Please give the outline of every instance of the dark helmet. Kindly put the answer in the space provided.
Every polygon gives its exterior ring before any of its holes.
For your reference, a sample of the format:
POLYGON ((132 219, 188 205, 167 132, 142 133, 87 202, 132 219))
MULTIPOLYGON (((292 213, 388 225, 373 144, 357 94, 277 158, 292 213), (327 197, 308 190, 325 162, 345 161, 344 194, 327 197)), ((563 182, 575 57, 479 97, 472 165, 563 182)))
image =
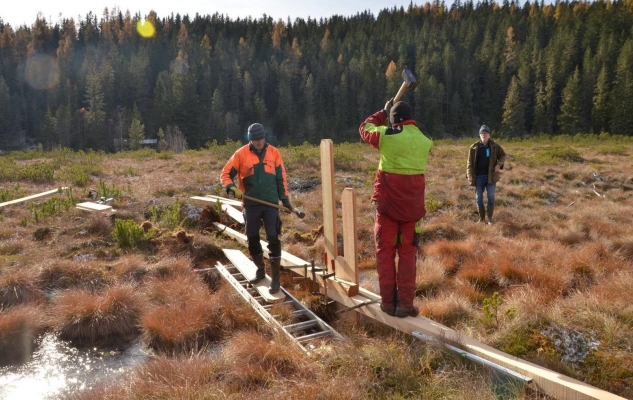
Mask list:
POLYGON ((479 134, 483 133, 481 132, 486 132, 490 134, 491 131, 490 130, 488 126, 486 125, 482 125, 479 130, 479 134))
POLYGON ((408 120, 413 119, 411 107, 403 101, 399 101, 391 107, 389 116, 389 120, 392 125, 408 120))
POLYGON ((257 140, 265 138, 265 130, 263 126, 259 123, 255 123, 251 125, 250 125, 248 129, 248 140, 257 140))

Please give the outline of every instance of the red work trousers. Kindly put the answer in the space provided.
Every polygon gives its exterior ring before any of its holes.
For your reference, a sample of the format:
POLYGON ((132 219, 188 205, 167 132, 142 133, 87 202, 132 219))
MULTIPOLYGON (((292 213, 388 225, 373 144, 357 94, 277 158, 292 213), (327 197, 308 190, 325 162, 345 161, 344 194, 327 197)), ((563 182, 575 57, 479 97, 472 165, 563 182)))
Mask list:
POLYGON ((414 243, 415 221, 400 221, 392 219, 376 211, 376 220, 374 229, 377 257, 377 268, 382 304, 403 307, 412 307, 415 294, 416 262, 417 247, 414 243), (398 265, 396 269, 396 254, 398 258, 398 265))

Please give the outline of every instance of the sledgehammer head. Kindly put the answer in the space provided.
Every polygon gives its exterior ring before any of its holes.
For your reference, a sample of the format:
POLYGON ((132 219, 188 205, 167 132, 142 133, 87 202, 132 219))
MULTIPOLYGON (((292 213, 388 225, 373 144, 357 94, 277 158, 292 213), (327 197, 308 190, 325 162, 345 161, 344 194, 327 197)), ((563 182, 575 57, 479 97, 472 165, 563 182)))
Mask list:
POLYGON ((303 219, 305 216, 305 212, 299 209, 295 208, 293 208, 292 211, 298 218, 303 219))
POLYGON ((406 87, 409 89, 414 89, 417 85, 417 81, 415 77, 412 72, 408 69, 407 69, 402 72, 402 75, 404 83, 406 83, 406 87))

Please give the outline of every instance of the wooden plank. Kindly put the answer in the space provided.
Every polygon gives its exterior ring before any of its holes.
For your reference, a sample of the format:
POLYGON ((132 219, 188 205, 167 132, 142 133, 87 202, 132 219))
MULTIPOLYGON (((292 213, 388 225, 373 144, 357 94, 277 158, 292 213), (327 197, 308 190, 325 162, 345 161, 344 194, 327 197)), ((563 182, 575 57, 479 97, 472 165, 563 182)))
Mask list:
POLYGON ((101 212, 106 213, 115 211, 112 207, 108 205, 89 202, 83 202, 85 203, 80 203, 76 204, 76 208, 84 211, 97 212, 101 212))
POLYGON ((241 211, 240 211, 234 207, 234 203, 238 203, 241 207, 241 203, 231 200, 229 203, 224 201, 229 199, 205 197, 196 196, 192 196, 191 199, 213 203, 214 204, 219 201, 221 208, 227 215, 238 223, 245 224, 244 216, 241 211))
POLYGON ((205 198, 207 198, 215 200, 220 200, 222 203, 230 205, 238 208, 242 208, 243 206, 242 202, 238 200, 229 198, 212 195, 205 195, 205 198))
MULTIPOLYGON (((240 250, 222 249, 224 253, 231 262, 247 280, 253 279, 256 274, 257 266, 240 250)), ((268 303, 274 303, 283 302, 285 299, 285 295, 282 291, 272 294, 269 292, 269 288, 271 281, 271 279, 267 274, 266 277, 255 284, 253 286, 264 299, 268 303)))
POLYGON ((335 259, 338 255, 336 220, 336 203, 334 185, 334 172, 333 143, 331 139, 322 139, 320 145, 322 196, 323 216, 324 238, 324 245, 328 263, 335 259))
MULTIPOLYGON (((223 233, 235 239, 243 245, 248 247, 247 239, 245 235, 222 224, 216 222, 214 225, 223 233)), ((282 260, 281 265, 286 267, 295 266, 299 266, 308 264, 311 264, 283 250, 282 251, 281 256, 282 260)), ((262 240, 260 241, 265 257, 269 257, 268 248, 268 243, 262 240)), ((303 275, 303 270, 301 270, 301 274, 303 275)))
POLYGON ((64 190, 68 190, 68 187, 62 187, 60 188, 51 190, 37 194, 36 194, 21 198, 12 200, 6 202, 0 203, 0 208, 2 208, 8 205, 15 204, 26 201, 34 199, 52 194, 56 193, 60 193, 64 190))
POLYGON ((357 265, 357 226, 356 189, 344 188, 342 196, 342 214, 343 236, 343 251, 345 263, 341 263, 337 262, 336 275, 338 278, 358 284, 359 280, 359 271, 357 265))
MULTIPOLYGON (((502 352, 431 320, 421 316, 414 318, 399 318, 390 316, 381 311, 379 302, 356 309, 356 311, 405 333, 410 334, 414 331, 420 332, 446 342, 463 348, 467 351, 494 363, 532 378, 539 390, 557 399, 574 400, 626 400, 624 398, 537 365, 502 352)), ((380 297, 362 288, 358 296, 350 297, 341 294, 334 290, 330 291, 328 286, 328 296, 347 307, 351 307, 365 301, 370 301, 380 297)))

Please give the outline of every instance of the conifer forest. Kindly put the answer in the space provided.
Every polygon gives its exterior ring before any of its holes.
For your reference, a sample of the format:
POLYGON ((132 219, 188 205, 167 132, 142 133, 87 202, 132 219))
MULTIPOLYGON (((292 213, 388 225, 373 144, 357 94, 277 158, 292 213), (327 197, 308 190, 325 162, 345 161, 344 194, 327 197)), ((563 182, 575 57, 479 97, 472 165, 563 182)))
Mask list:
POLYGON ((384 9, 376 15, 367 11, 351 16, 335 16, 325 19, 281 20, 268 15, 234 20, 221 15, 140 15, 113 9, 86 15, 83 20, 64 19, 54 22, 39 16, 31 26, 11 26, 3 22, 0 10, 0 149, 7 151, 39 146, 45 150, 63 148, 117 151, 124 140, 132 149, 144 138, 182 137, 189 148, 199 148, 213 141, 243 140, 248 126, 255 121, 265 125, 272 144, 316 143, 324 137, 338 142, 357 141, 357 126, 396 94, 402 82, 401 71, 409 68, 417 78, 418 88, 405 94, 420 128, 433 138, 475 136, 480 123, 489 125, 496 136, 509 137, 603 132, 633 136, 633 15, 633 0, 530 2, 456 1, 449 6, 439 1, 401 8, 384 9))

